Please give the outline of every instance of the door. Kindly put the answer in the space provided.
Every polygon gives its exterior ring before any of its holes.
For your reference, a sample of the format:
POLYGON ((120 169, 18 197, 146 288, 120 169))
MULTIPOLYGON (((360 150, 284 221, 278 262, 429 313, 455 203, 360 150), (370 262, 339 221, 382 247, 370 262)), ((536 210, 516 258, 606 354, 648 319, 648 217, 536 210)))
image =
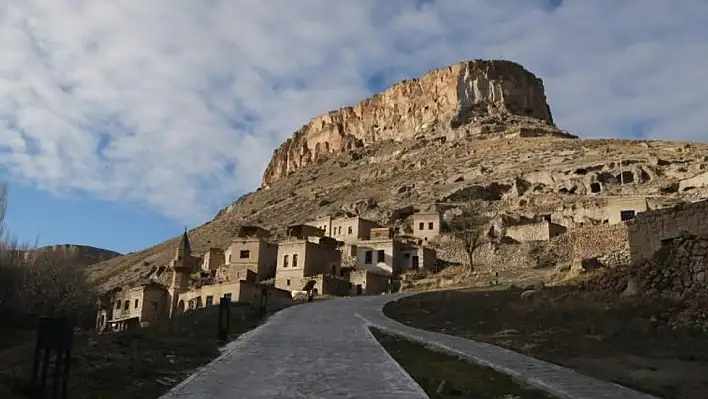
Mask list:
POLYGON ((417 270, 419 267, 419 257, 417 256, 413 256, 412 259, 412 269, 417 270))
POLYGON ((357 284, 356 287, 356 295, 362 295, 363 291, 362 286, 361 284, 357 284))

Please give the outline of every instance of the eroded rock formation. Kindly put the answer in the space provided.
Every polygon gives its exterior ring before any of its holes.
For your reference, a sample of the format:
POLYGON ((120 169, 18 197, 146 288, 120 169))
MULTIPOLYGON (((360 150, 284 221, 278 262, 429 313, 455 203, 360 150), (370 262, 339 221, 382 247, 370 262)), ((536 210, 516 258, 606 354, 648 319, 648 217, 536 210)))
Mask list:
POLYGON ((346 107, 314 118, 274 151, 272 158, 264 173, 262 186, 267 186, 278 179, 312 163, 321 156, 330 153, 338 153, 384 140, 399 140, 413 138, 420 130, 433 131, 478 124, 480 118, 493 117, 502 118, 512 115, 535 119, 543 124, 554 125, 542 81, 517 63, 499 60, 473 60, 434 70, 419 78, 399 82, 388 89, 352 107, 346 107))

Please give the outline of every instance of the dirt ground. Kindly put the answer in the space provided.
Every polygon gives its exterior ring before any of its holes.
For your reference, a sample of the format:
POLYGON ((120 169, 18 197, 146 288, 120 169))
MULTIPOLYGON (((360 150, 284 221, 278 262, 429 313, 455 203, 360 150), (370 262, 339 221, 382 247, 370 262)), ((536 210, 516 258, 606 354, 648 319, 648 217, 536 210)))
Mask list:
MULTIPOLYGON (((98 335, 90 333, 79 333, 75 335, 67 397, 74 399, 117 399, 121 398, 154 399, 184 379, 196 369, 218 356, 220 343, 217 339, 218 307, 211 307, 187 313, 158 325, 114 334, 98 335)), ((13 347, 0 348, 0 399, 29 398, 29 386, 34 348, 35 332, 25 332, 25 342, 20 342, 16 336, 13 347)), ((264 319, 256 310, 245 305, 234 304, 231 311, 230 340, 260 324, 264 319)))
POLYGON ((431 399, 473 398, 478 399, 502 399, 506 398, 523 399, 552 399, 549 395, 533 388, 520 385, 511 378, 490 368, 472 364, 451 356, 428 349, 424 346, 383 332, 377 329, 372 329, 372 333, 388 352, 425 391, 431 399))
POLYGON ((406 324, 420 328, 492 343, 560 365, 565 366, 596 378, 614 382, 666 399, 704 399, 708 390, 708 334, 681 330, 674 331, 663 322, 670 315, 681 311, 682 302, 668 299, 623 299, 612 297, 599 297, 595 294, 569 295, 567 287, 554 287, 545 289, 545 300, 530 302, 520 300, 520 288, 490 291, 480 289, 441 291, 421 294, 388 304, 384 309, 386 315, 406 324))

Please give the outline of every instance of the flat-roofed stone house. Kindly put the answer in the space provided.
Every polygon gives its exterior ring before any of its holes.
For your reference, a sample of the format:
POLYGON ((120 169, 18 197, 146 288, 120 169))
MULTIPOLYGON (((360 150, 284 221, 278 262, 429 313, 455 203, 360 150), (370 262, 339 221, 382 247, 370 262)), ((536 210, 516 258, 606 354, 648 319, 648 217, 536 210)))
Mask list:
POLYGON ((239 279, 236 275, 246 270, 251 270, 256 273, 256 281, 262 281, 275 277, 277 255, 278 249, 277 244, 269 242, 270 232, 258 226, 242 226, 239 230, 237 237, 233 240, 230 246, 224 251, 225 263, 225 270, 219 272, 219 281, 230 281, 239 279))
POLYGON ((109 331, 122 331, 129 328, 146 326, 157 321, 168 317, 170 307, 167 289, 163 286, 152 282, 147 282, 135 287, 116 290, 111 297, 111 302, 105 304, 103 309, 98 310, 97 327, 98 332, 109 331))
POLYGON ((439 212, 419 212, 411 215, 413 236, 421 239, 424 241, 432 241, 440 235, 441 227, 441 216, 439 212))
POLYGON ((397 275, 406 271, 425 268, 433 268, 437 261, 434 249, 401 240, 396 238, 392 229, 388 228, 372 229, 371 239, 360 241, 357 246, 357 254, 356 269, 382 273, 388 275, 397 275))
POLYGON ((381 227, 379 224, 373 221, 359 217, 339 218, 333 218, 330 216, 326 216, 307 222, 306 225, 313 226, 318 228, 324 230, 324 235, 330 237, 348 244, 354 244, 360 240, 364 240, 369 239, 370 235, 371 229, 381 227))
MULTIPOLYGON (((335 277, 341 277, 341 253, 338 249, 338 242, 332 238, 323 236, 325 230, 307 225, 289 226, 287 238, 279 243, 277 260, 275 286, 280 289, 294 291, 301 291, 310 278, 319 275, 329 275, 335 277)), ((318 292, 323 294, 327 293, 323 287, 319 287, 318 292)))

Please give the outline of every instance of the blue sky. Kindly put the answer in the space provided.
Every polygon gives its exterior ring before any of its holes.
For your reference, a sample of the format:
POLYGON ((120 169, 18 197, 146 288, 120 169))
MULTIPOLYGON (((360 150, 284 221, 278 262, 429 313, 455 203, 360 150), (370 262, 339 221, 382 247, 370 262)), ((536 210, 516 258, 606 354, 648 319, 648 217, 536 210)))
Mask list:
POLYGON ((10 183, 9 229, 22 239, 42 244, 78 243, 127 252, 147 247, 212 218, 216 212, 246 192, 256 188, 274 147, 311 118, 325 111, 354 103, 396 82, 457 61, 476 58, 503 58, 519 62, 543 79, 554 118, 560 127, 583 137, 633 137, 706 141, 708 133, 708 1, 682 0, 679 7, 667 0, 363 0, 353 1, 311 0, 216 0, 196 2, 189 0, 114 1, 102 0, 0 0, 0 151, 0 179, 10 183))

